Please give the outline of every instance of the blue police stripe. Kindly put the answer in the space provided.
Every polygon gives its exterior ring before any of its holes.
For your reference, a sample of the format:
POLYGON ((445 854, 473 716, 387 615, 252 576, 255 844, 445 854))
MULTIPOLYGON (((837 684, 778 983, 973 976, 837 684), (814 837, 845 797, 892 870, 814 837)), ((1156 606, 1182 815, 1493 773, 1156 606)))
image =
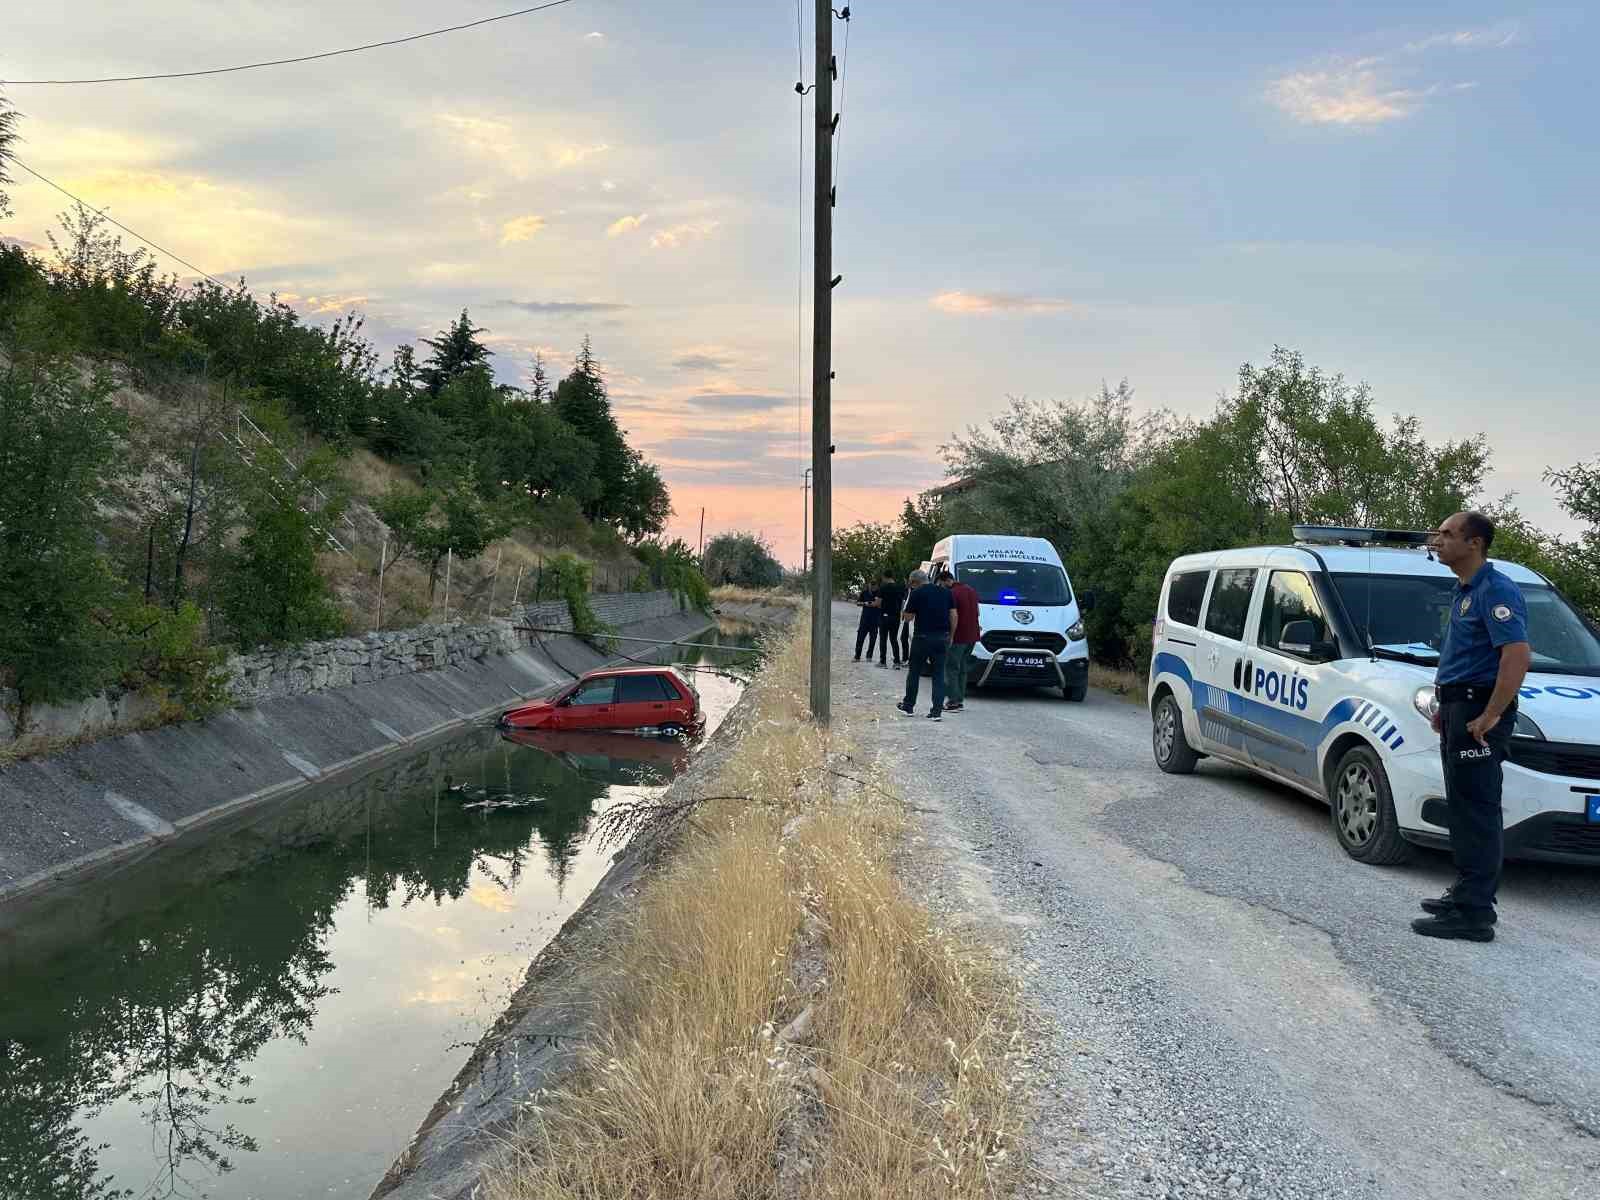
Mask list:
POLYGON ((1156 673, 1175 675, 1191 688, 1197 710, 1210 706, 1254 723, 1295 741, 1310 755, 1332 729, 1346 722, 1363 724, 1380 737, 1392 737, 1391 748, 1404 744, 1396 725, 1387 719, 1374 703, 1354 698, 1343 698, 1335 703, 1322 720, 1318 721, 1229 690, 1195 683, 1189 666, 1179 655, 1161 651, 1155 658, 1156 673), (1376 733, 1380 726, 1384 728, 1384 734, 1376 733))

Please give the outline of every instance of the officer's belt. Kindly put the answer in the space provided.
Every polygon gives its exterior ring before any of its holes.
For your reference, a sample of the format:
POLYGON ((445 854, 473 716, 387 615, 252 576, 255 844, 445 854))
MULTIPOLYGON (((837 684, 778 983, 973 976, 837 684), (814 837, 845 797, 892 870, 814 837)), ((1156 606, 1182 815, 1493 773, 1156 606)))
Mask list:
POLYGON ((1495 685, 1491 683, 1447 683, 1437 685, 1436 692, 1438 700, 1442 703, 1485 701, 1491 698, 1495 685))

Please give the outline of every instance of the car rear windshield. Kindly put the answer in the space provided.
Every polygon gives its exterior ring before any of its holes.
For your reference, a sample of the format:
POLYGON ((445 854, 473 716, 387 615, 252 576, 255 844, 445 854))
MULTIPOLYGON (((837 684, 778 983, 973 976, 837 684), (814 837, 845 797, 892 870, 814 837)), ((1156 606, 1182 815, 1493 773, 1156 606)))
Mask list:
MULTIPOLYGON (((1416 653, 1419 657, 1436 656, 1442 645, 1457 584, 1453 577, 1337 574, 1333 578, 1352 621, 1372 646, 1416 653)), ((1600 676, 1600 634, 1555 589, 1540 585, 1519 585, 1528 608, 1528 630, 1532 653, 1532 672, 1600 676)))
POLYGON ((1039 606, 1061 606, 1070 603, 1071 594, 1064 571, 1057 565, 1042 563, 979 562, 957 563, 956 574, 958 579, 974 588, 981 603, 988 604, 1039 606))

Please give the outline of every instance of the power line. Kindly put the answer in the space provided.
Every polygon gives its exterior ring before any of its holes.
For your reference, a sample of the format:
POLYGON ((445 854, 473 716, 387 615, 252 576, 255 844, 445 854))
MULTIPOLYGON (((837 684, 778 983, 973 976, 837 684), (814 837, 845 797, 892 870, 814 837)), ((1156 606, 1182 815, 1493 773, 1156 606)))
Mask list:
POLYGON ((111 217, 105 208, 96 208, 34 169, 19 159, 12 157, 10 161, 53 189, 100 216, 110 223, 139 241, 194 271, 220 288, 227 288, 220 281, 192 263, 111 217))
POLYGON ((833 169, 833 183, 836 189, 839 179, 843 132, 842 118, 844 114, 848 72, 848 53, 853 22, 850 18, 850 10, 847 5, 842 15, 845 23, 845 35, 840 67, 840 94, 838 110, 840 121, 838 132, 836 136, 833 169))
POLYGON ((227 67, 166 73, 78 79, 3 80, 10 86, 37 85, 76 85, 176 79, 223 74, 314 61, 409 43, 543 11, 574 2, 571 0, 549 0, 541 4, 465 23, 392 39, 295 57, 250 63, 227 67))

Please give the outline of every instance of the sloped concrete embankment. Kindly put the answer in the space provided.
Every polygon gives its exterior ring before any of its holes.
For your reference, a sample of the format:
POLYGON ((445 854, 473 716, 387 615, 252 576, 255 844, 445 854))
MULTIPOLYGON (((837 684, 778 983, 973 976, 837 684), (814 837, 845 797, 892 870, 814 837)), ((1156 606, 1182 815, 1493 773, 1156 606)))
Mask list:
MULTIPOLYGON (((279 802, 308 788, 377 769, 388 756, 412 751, 614 658, 569 635, 519 635, 504 621, 507 643, 462 641, 460 630, 408 642, 444 645, 440 656, 386 657, 382 641, 371 652, 378 671, 407 671, 341 686, 342 677, 293 665, 281 672, 281 690, 262 685, 260 667, 241 676, 259 699, 209 720, 116 735, 51 756, 0 766, 0 935, 24 908, 80 878, 115 869, 263 805, 279 802)), ((705 613, 681 610, 669 596, 648 594, 614 597, 604 618, 632 637, 689 641, 713 624, 705 613)), ((567 617, 544 604, 535 623, 555 627, 567 617)), ((306 653, 286 652, 292 664, 308 662, 306 653)), ((325 643, 326 653, 337 661, 339 643, 325 643)))

